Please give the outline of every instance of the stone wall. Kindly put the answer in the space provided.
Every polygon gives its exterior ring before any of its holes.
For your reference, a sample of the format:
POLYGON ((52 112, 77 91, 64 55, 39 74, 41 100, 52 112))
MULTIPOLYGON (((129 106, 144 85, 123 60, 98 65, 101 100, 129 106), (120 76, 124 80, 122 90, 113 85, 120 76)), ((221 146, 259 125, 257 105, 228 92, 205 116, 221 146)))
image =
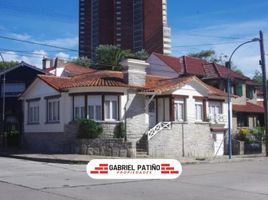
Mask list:
POLYGON ((188 157, 203 158, 212 156, 214 153, 214 142, 211 136, 210 128, 208 123, 193 124, 193 123, 188 124, 186 123, 173 123, 171 130, 163 130, 153 137, 149 142, 149 155, 153 157, 170 158, 188 157))
MULTIPOLYGON (((132 143, 133 148, 136 145, 137 141, 141 139, 144 134, 148 129, 148 124, 144 123, 146 122, 145 105, 145 96, 143 95, 137 95, 135 91, 131 92, 130 92, 128 97, 129 97, 127 110, 126 115, 126 120, 127 128, 126 126, 127 136, 127 140, 132 143)), ((133 149, 133 155, 131 156, 135 157, 136 153, 136 149, 133 149)))
POLYGON ((23 134, 23 138, 22 145, 27 149, 35 152, 48 153, 71 153, 73 150, 73 141, 75 141, 76 137, 77 129, 77 125, 75 124, 67 124, 69 125, 65 125, 64 130, 66 131, 62 132, 58 132, 50 133, 52 132, 44 133, 46 132, 30 133, 25 133, 23 134))
MULTIPOLYGON (((66 131, 62 132, 31 132, 27 133, 27 132, 23 134, 23 146, 26 148, 35 152, 54 153, 69 153, 74 151, 74 142, 77 138, 78 128, 78 124, 76 123, 72 123, 65 125, 64 130, 66 131)), ((114 131, 116 127, 119 123, 117 122, 105 122, 101 124, 103 128, 103 133, 100 137, 105 139, 106 138, 113 138, 114 136, 114 131)))
POLYGON ((127 142, 126 143, 124 139, 102 139, 98 138, 100 139, 82 139, 76 140, 75 145, 74 153, 86 155, 111 156, 114 157, 130 157, 131 155, 132 147, 131 143, 127 142))

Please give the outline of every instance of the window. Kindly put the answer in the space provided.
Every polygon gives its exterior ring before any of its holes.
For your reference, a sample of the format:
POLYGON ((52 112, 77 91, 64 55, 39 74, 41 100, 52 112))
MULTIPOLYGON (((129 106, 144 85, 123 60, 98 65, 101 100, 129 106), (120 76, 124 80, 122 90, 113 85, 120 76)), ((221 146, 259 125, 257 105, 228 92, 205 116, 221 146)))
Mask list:
POLYGON ((59 99, 48 99, 47 102, 47 122, 50 123, 59 122, 60 118, 59 116, 60 112, 60 103, 59 99))
POLYGON ((209 117, 211 121, 215 121, 217 120, 217 116, 220 114, 222 114, 222 102, 218 101, 209 101, 209 117))
POLYGON ((248 127, 249 126, 248 115, 244 113, 237 113, 237 123, 238 127, 248 127))
POLYGON ((74 120, 76 120, 80 119, 85 118, 85 97, 83 96, 75 96, 74 99, 74 120))
POLYGON ((116 96, 105 96, 104 108, 105 120, 118 120, 119 116, 118 115, 118 97, 116 96))
POLYGON ((93 120, 99 121, 102 120, 102 97, 100 96, 94 96, 90 95, 92 96, 88 96, 88 114, 87 118, 93 120))
POLYGON ((38 124, 39 122, 39 100, 35 100, 37 101, 29 101, 28 104, 28 123, 31 124, 38 124))
POLYGON ((254 88, 249 86, 247 87, 246 96, 247 98, 252 99, 254 98, 254 88))
POLYGON ((175 100, 174 105, 175 103, 175 121, 179 121, 181 122, 185 121, 185 103, 183 102, 186 102, 182 99, 180 100, 175 100))
POLYGON ((203 101, 196 101, 195 104, 195 117, 196 121, 203 121, 203 101))
POLYGON ((240 82, 240 84, 235 85, 235 89, 234 87, 235 91, 234 90, 235 93, 234 94, 239 96, 243 96, 243 86, 240 82))

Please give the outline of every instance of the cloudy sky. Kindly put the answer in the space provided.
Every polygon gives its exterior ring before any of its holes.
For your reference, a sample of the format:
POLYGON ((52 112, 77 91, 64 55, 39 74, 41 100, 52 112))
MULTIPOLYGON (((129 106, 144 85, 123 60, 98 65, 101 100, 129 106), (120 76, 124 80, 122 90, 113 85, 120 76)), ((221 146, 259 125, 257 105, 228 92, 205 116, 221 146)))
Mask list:
MULTIPOLYGON (((197 0, 168 0, 168 20, 172 30, 172 37, 173 55, 178 56, 207 49, 213 49, 219 54, 229 55, 236 46, 243 42, 258 36, 259 30, 263 30, 265 38, 268 42, 268 1, 266 0, 197 0)), ((78 0, 0 0, 0 52, 3 52, 5 60, 23 60, 34 65, 40 66, 42 58, 44 55, 53 57, 59 55, 69 59, 77 56, 78 42, 78 0), (43 43, 67 48, 70 50, 62 50, 8 40, 1 37, 9 37, 43 43)), ((248 76, 252 76, 257 68, 259 69, 258 63, 259 57, 259 48, 258 43, 253 43, 245 46, 238 51, 233 58, 233 62, 248 76)), ((268 48, 267 42, 265 47, 268 48)))

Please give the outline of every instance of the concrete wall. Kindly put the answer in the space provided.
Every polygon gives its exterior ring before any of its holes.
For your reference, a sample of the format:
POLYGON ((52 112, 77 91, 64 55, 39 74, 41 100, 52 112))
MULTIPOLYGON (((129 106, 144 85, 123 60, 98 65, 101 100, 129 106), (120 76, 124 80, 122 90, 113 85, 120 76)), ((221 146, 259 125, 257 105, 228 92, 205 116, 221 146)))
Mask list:
POLYGON ((193 123, 172 123, 172 130, 164 130, 160 132, 152 138, 149 142, 149 155, 154 157, 177 158, 184 157, 182 156, 188 157, 203 158, 212 156, 214 153, 214 144, 213 140, 211 136, 210 128, 208 123, 199 123, 201 124, 193 123))

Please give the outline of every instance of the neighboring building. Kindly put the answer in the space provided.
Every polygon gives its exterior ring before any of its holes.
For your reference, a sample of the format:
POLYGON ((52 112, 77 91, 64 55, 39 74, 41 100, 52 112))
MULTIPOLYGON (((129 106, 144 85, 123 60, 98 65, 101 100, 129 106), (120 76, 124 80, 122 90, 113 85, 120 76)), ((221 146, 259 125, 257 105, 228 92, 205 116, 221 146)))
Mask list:
POLYGON ((13 67, 0 72, 0 87, 1 91, 0 102, 1 125, 0 130, 2 130, 2 125, 4 125, 5 130, 8 131, 15 129, 21 131, 22 131, 23 113, 22 102, 18 100, 19 95, 30 85, 39 74, 46 74, 40 69, 35 67, 24 62, 22 62, 17 65, 13 67), (3 105, 3 79, 4 75, 6 80, 5 83, 5 120, 4 124, 2 123, 3 105))
POLYGON ((108 44, 115 45, 124 49, 128 49, 136 51, 144 49, 149 53, 155 52, 167 54, 171 54, 171 30, 167 23, 167 0, 80 0, 79 19, 79 55, 94 58, 96 48, 101 44, 108 44))
POLYGON ((64 59, 59 58, 57 57, 56 59, 52 59, 46 58, 43 59, 43 69, 46 73, 47 74, 62 77, 68 77, 85 73, 87 73, 95 71, 95 70, 88 67, 81 66, 77 64, 71 63, 65 63, 64 59))
POLYGON ((107 71, 100 71, 69 77, 60 77, 40 75, 20 97, 24 105, 24 141, 27 147, 40 151, 63 152, 70 152, 70 146, 75 143, 76 135, 71 132, 70 124, 78 119, 85 118, 94 120, 102 124, 104 131, 103 138, 113 138, 115 128, 119 122, 125 123, 127 132, 126 138, 135 148, 132 156, 136 156, 136 151, 141 149, 147 152, 152 157, 207 157, 215 155, 223 155, 223 147, 222 143, 227 125, 226 119, 227 113, 227 93, 207 85, 195 76, 187 76, 180 78, 171 78, 163 76, 146 75, 146 68, 149 64, 139 60, 129 59, 122 62, 124 68, 123 72, 107 71), (218 115, 214 115, 213 110, 217 105, 220 109, 218 115), (214 118, 208 119, 211 113, 214 118))
MULTIPOLYGON (((214 63, 210 63, 204 60, 197 58, 186 56, 178 57, 180 58, 169 56, 154 53, 148 58, 147 62, 151 65, 147 68, 147 74, 157 75, 161 75, 175 78, 176 77, 187 75, 195 75, 199 78, 206 83, 223 91, 227 92, 227 86, 228 70, 225 66, 214 63)), ((264 111, 263 107, 259 105, 257 97, 257 85, 249 78, 235 71, 231 71, 232 88, 233 118, 232 122, 232 126, 235 134, 240 128, 245 127, 253 128, 257 126, 264 126, 264 111)), ((219 112, 217 108, 214 112, 219 112)))

